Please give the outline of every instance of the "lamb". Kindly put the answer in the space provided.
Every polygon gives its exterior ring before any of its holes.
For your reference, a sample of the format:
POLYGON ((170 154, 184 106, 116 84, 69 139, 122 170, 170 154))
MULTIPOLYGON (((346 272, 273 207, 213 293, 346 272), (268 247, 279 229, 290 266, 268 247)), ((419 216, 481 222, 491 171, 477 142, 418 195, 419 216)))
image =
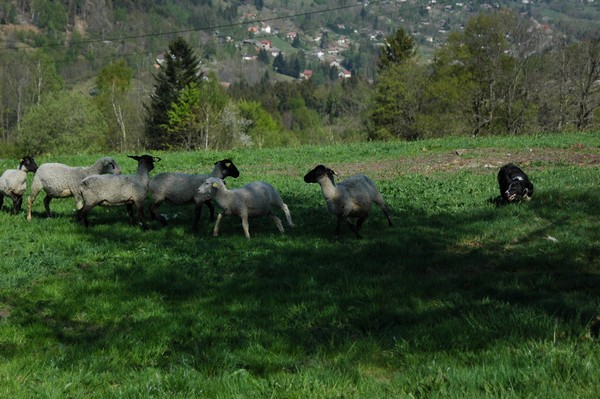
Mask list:
POLYGON ((231 160, 225 159, 216 162, 210 175, 204 174, 166 173, 161 173, 152 178, 149 185, 152 201, 148 209, 151 215, 152 220, 159 220, 163 226, 166 225, 166 220, 162 215, 158 214, 157 209, 165 200, 176 205, 182 205, 195 203, 195 213, 193 227, 197 228, 200 218, 202 205, 204 204, 209 208, 210 214, 210 221, 214 221, 214 208, 210 200, 201 197, 198 193, 198 189, 208 177, 214 177, 224 179, 229 176, 236 178, 239 176, 239 171, 231 160))
POLYGON ((374 182, 369 178, 363 175, 356 175, 348 178, 336 185, 333 176, 337 174, 332 170, 322 165, 318 165, 304 176, 305 183, 318 183, 321 187, 323 195, 326 201, 329 212, 337 216, 337 222, 335 233, 336 238, 340 236, 340 227, 342 221, 346 221, 358 239, 362 238, 359 232, 362 225, 367 218, 373 202, 381 208, 388 220, 389 226, 393 225, 390 214, 384 201, 374 182), (357 217, 356 225, 352 224, 348 218, 357 217))
POLYGON ((0 208, 2 207, 5 196, 9 196, 12 200, 13 204, 13 214, 17 214, 20 210, 22 205, 22 197, 26 189, 27 172, 35 173, 39 168, 32 157, 27 156, 21 159, 18 169, 7 169, 0 177, 0 208))
POLYGON ((138 217, 144 229, 148 229, 143 210, 144 202, 147 196, 150 178, 149 173, 154 167, 154 163, 160 161, 160 158, 148 155, 134 156, 127 156, 138 161, 137 174, 133 175, 113 175, 109 174, 89 176, 82 180, 79 189, 79 193, 82 203, 78 205, 77 216, 77 220, 82 223, 87 227, 89 226, 87 216, 91 209, 97 205, 108 206, 126 205, 130 224, 134 225, 133 206, 135 204, 138 217))
POLYGON ((218 236, 219 232, 219 226, 222 219, 223 215, 235 215, 241 217, 244 233, 247 239, 250 239, 248 218, 259 216, 270 216, 275 223, 279 231, 283 234, 284 230, 281 220, 272 213, 273 206, 280 208, 285 214, 289 226, 294 227, 288 207, 283 201, 273 186, 268 183, 259 181, 250 183, 238 189, 228 190, 225 185, 223 180, 218 178, 210 177, 202 184, 198 190, 198 194, 206 198, 213 198, 222 209, 218 215, 213 232, 213 236, 218 236))
POLYGON ((120 174, 121 170, 114 159, 110 157, 105 157, 97 160, 93 165, 86 167, 74 167, 59 163, 45 163, 40 166, 33 180, 29 197, 27 203, 28 209, 27 220, 32 220, 32 206, 38 194, 43 190, 46 194, 44 201, 44 205, 47 217, 53 217, 50 208, 50 203, 53 198, 60 198, 75 197, 76 203, 82 203, 78 196, 80 183, 87 176, 107 173, 120 174))

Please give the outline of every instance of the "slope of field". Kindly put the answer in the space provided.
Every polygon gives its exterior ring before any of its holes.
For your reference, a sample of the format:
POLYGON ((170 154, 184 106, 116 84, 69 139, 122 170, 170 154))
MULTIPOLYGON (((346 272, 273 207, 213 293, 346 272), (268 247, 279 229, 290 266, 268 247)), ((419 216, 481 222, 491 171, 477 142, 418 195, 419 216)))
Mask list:
MULTIPOLYGON (((198 231, 191 230, 193 208, 164 204, 159 210, 170 218, 166 228, 153 221, 150 232, 128 225, 125 208, 94 208, 90 215, 91 227, 86 229, 74 223, 72 199, 53 201, 54 219, 44 219, 42 197, 34 205, 34 220, 26 222, 24 212, 11 216, 7 198, 0 214, 0 277, 0 397, 171 397, 277 397, 281 398, 334 397, 516 397, 594 398, 599 390, 600 268, 600 134, 559 135, 354 144, 340 146, 155 154, 162 158, 153 174, 165 171, 208 172, 215 161, 230 156, 241 171, 240 178, 227 180, 230 189, 258 179, 272 182, 290 208, 296 226, 281 236, 270 219, 250 220, 251 241, 244 238, 239 219, 224 217, 220 237, 213 237, 206 207, 198 231), (369 174, 377 183, 392 212, 395 226, 389 228, 381 210, 374 208, 362 231, 364 239, 358 241, 344 225, 341 238, 333 239, 335 220, 327 211, 318 185, 303 183, 302 176, 320 162, 336 170, 340 180, 355 173, 369 174), (491 201, 498 193, 496 173, 504 162, 517 162, 529 175, 537 190, 529 203, 497 207, 491 201)), ((59 156, 40 160, 90 165, 96 157, 59 156)), ((123 154, 114 155, 125 173, 134 173, 135 164, 123 154)), ((1 168, 15 167, 13 160, 0 160, 1 168)))

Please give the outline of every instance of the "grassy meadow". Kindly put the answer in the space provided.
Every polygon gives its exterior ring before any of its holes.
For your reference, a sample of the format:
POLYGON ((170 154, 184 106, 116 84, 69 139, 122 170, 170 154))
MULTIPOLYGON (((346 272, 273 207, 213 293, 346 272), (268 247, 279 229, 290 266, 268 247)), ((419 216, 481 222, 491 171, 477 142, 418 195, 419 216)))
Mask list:
MULTIPOLYGON (((53 200, 54 219, 43 217, 43 194, 35 201, 33 221, 27 222, 25 209, 15 216, 10 213, 11 199, 6 199, 0 215, 0 398, 461 398, 470 397, 535 398, 596 398, 600 389, 600 348, 595 321, 600 312, 600 133, 491 138, 455 138, 415 142, 367 143, 311 147, 184 153, 151 153, 163 158, 152 174, 167 171, 208 173, 215 161, 229 156, 240 170, 240 178, 227 180, 230 189, 258 179, 274 184, 290 208, 296 227, 281 235, 269 218, 250 220, 251 241, 245 239, 239 219, 223 218, 220 237, 213 237, 206 207, 198 231, 191 230, 193 207, 160 206, 171 221, 166 228, 153 221, 150 231, 128 225, 125 207, 92 209, 89 229, 75 224, 73 199, 53 200), (358 241, 345 225, 340 240, 333 239, 335 218, 328 213, 318 185, 303 183, 302 176, 320 162, 339 172, 338 180, 360 172, 375 179, 390 209, 395 225, 389 228, 383 214, 376 206, 362 229, 363 239, 358 241), (502 163, 516 162, 528 173, 536 188, 531 202, 497 207, 489 201, 498 195, 496 174, 502 163)), ((57 156, 37 158, 35 161, 90 165, 100 156, 57 156)), ((135 173, 136 163, 123 154, 113 154, 125 173, 135 173)), ((16 167, 16 160, 0 160, 2 170, 16 167)))

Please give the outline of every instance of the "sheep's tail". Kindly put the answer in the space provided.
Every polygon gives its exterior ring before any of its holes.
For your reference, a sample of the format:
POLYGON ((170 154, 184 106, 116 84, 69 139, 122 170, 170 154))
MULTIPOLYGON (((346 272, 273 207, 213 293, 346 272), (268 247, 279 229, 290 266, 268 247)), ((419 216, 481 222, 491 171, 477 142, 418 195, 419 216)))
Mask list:
POLYGON ((376 197, 375 195, 374 201, 380 208, 383 212, 387 218, 389 226, 393 226, 390 213, 387 207, 383 198, 379 192, 377 192, 376 197))

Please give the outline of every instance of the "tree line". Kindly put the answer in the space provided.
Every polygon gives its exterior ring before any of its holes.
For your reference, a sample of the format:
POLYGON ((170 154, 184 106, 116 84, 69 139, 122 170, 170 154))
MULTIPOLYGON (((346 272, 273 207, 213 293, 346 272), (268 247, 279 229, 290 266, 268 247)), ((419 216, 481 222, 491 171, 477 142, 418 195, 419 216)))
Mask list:
MULTIPOLYGON (((600 116, 600 37, 593 35, 575 42, 549 34, 530 20, 508 10, 476 15, 468 21, 463 30, 452 32, 444 45, 437 49, 428 63, 421 58, 415 40, 402 27, 387 37, 374 64, 375 80, 357 72, 348 79, 337 78, 328 64, 317 65, 315 79, 274 81, 278 68, 304 68, 302 52, 286 60, 283 56, 268 61, 261 79, 251 83, 242 78, 228 86, 223 86, 215 73, 204 70, 194 50, 182 36, 170 43, 149 87, 137 84, 134 67, 121 60, 104 67, 96 77, 93 91, 87 92, 66 89, 50 56, 40 50, 34 52, 18 51, 0 67, 0 150, 2 154, 36 154, 70 151, 123 151, 133 149, 191 150, 312 144, 366 140, 410 140, 451 135, 471 136, 543 132, 582 131, 597 129, 600 116)), ((357 48, 349 50, 349 55, 361 53, 357 48)))

